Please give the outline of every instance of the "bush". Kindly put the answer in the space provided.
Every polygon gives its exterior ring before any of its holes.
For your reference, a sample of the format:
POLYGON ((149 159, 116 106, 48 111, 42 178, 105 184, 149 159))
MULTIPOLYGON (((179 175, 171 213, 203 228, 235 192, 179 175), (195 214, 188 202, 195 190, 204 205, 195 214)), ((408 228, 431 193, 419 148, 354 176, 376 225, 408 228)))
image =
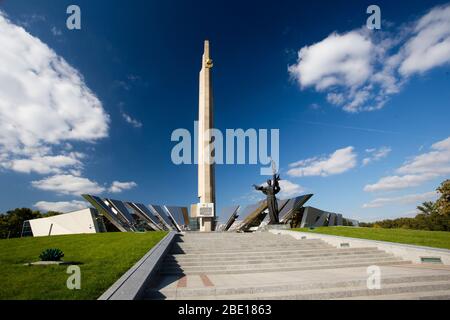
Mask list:
POLYGON ((41 260, 42 261, 60 261, 63 256, 64 258, 64 253, 59 249, 46 249, 41 253, 39 257, 41 260))

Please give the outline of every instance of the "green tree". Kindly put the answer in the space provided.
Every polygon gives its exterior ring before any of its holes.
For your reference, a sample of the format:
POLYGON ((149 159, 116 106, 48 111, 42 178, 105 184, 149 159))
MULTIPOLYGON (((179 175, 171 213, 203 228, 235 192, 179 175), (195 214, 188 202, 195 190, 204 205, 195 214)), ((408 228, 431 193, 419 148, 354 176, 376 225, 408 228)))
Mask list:
POLYGON ((58 215, 62 214, 61 212, 53 211, 48 211, 47 213, 43 214, 43 217, 49 217, 58 215))
POLYGON ((428 201, 427 202, 423 202, 422 205, 417 206, 417 209, 423 213, 424 214, 429 216, 435 212, 436 212, 436 206, 434 202, 428 201))
POLYGON ((34 211, 28 208, 17 208, 9 211, 5 214, 0 215, 0 237, 3 238, 9 237, 12 238, 21 236, 21 233, 24 220, 25 221, 42 217, 42 214, 38 211, 34 211))
POLYGON ((441 194, 440 198, 436 201, 436 208, 439 214, 445 216, 449 216, 450 214, 450 180, 448 179, 441 183, 441 184, 437 189, 437 191, 441 194))

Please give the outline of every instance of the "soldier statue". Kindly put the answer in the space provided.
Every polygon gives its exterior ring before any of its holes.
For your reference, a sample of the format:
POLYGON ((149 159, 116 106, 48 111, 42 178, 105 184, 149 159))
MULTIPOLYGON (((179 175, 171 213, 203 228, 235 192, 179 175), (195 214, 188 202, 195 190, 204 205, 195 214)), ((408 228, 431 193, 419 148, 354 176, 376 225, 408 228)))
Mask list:
POLYGON ((280 176, 274 173, 272 180, 267 180, 267 186, 261 186, 253 185, 256 190, 261 191, 267 196, 267 205, 268 205, 270 221, 269 224, 279 224, 279 218, 278 205, 276 197, 276 194, 280 192, 281 189, 279 185, 280 176))

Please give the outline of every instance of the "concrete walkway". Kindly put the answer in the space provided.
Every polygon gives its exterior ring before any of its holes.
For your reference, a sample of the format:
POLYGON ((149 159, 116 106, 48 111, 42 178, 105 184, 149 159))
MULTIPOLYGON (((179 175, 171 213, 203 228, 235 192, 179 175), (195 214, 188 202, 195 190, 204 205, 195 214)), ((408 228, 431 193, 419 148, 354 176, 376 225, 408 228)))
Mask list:
POLYGON ((163 263, 157 283, 147 288, 143 298, 150 299, 338 299, 450 299, 450 267, 438 265, 415 265, 374 248, 336 248, 320 240, 297 240, 290 236, 273 234, 265 232, 249 234, 227 233, 188 233, 180 237, 163 263), (380 266, 381 285, 379 289, 368 289, 367 284, 368 275, 367 266, 380 266))

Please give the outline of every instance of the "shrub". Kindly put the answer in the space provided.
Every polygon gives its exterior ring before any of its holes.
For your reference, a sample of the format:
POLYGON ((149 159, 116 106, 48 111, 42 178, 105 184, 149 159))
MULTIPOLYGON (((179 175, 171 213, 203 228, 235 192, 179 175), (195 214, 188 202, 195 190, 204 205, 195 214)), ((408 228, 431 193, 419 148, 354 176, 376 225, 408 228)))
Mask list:
POLYGON ((46 249, 41 253, 39 257, 41 260, 42 261, 60 261, 63 256, 64 258, 64 253, 59 249, 46 249))

